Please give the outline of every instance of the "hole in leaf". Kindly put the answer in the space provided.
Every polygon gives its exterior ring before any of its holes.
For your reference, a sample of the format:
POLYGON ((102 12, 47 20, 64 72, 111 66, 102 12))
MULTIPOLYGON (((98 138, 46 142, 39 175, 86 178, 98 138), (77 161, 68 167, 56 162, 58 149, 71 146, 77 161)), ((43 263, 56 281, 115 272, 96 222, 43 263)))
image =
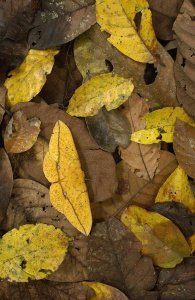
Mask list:
POLYGON ((105 59, 105 63, 107 67, 109 72, 112 72, 113 70, 113 66, 111 62, 109 60, 105 59))
POLYGON ((23 270, 24 268, 25 270, 26 266, 27 261, 24 259, 23 259, 20 265, 23 270))
POLYGON ((46 210, 46 207, 44 207, 46 206, 42 207, 42 209, 45 213, 46 210))
POLYGON ((36 42, 32 42, 32 45, 33 47, 36 46, 36 42))
POLYGON ((156 67, 155 68, 154 64, 148 64, 147 62, 144 72, 144 80, 146 85, 152 84, 155 80, 156 77, 158 73, 156 67))
POLYGON ((29 245, 30 243, 30 239, 27 239, 26 241, 29 245))
POLYGON ((141 19, 142 15, 141 12, 139 12, 135 15, 134 20, 137 30, 138 32, 140 29, 141 19))
POLYGON ((183 58, 181 66, 184 67, 185 67, 186 60, 187 59, 183 58))

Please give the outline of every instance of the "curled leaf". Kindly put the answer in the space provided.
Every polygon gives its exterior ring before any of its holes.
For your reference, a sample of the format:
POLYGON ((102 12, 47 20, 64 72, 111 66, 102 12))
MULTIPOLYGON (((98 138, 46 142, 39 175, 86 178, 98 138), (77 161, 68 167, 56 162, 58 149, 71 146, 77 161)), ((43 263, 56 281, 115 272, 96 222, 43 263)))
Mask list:
POLYGON ((10 72, 4 84, 8 91, 6 99, 6 106, 11 107, 18 103, 23 102, 28 102, 39 93, 46 81, 46 75, 50 73, 52 69, 54 62, 54 56, 60 51, 53 49, 46 50, 30 50, 21 65, 14 70, 10 72))
POLYGON ((131 140, 138 143, 145 144, 149 144, 158 143, 162 141, 164 141, 168 143, 172 143, 173 141, 173 136, 174 126, 177 118, 185 122, 194 127, 195 127, 195 122, 192 118, 187 115, 183 109, 184 108, 176 107, 177 108, 169 107, 164 107, 166 108, 159 109, 145 115, 144 118, 146 122, 146 128, 133 133, 131 136, 131 140))
POLYGON ((109 73, 107 74, 97 75, 83 84, 82 86, 77 89, 75 93, 70 100, 68 108, 67 113, 73 116, 82 117, 92 116, 98 113, 99 109, 105 105, 105 106, 108 111, 117 108, 126 101, 131 94, 134 87, 130 79, 126 79, 122 77, 109 73))
POLYGON ((35 117, 28 120, 22 111, 16 111, 18 112, 14 113, 5 130, 4 137, 4 144, 5 148, 8 153, 19 153, 24 152, 28 150, 34 145, 37 140, 40 130, 41 121, 37 118, 35 117))
POLYGON ((107 31, 110 35, 108 41, 124 54, 133 59, 140 62, 145 63, 151 63, 155 61, 155 59, 152 53, 156 49, 157 42, 154 31, 152 25, 152 20, 151 11, 149 10, 149 6, 146 0, 137 1, 137 0, 130 1, 108 0, 97 0, 96 3, 96 13, 97 21, 100 26, 102 31, 107 31), (141 13, 140 27, 138 31, 134 20, 137 13, 141 13))
POLYGON ((81 232, 87 236, 91 230, 92 222, 91 212, 87 190, 84 179, 84 174, 82 170, 77 152, 72 135, 69 129, 62 121, 58 121, 53 130, 53 134, 51 137, 49 145, 49 150, 44 159, 43 166, 43 170, 46 177, 52 184, 50 188, 50 199, 52 204, 59 212, 63 213, 71 224, 81 232))
POLYGON ((122 223, 126 225, 135 235, 142 244, 142 253, 152 258, 154 264, 163 268, 173 268, 179 263, 186 257, 190 255, 190 250, 189 246, 180 230, 170 220, 156 212, 150 212, 140 207, 132 205, 127 208, 123 213, 121 217, 122 223))
POLYGON ((5 279, 6 278, 19 282, 27 282, 29 278, 33 280, 43 279, 52 272, 56 270, 63 260, 65 253, 66 255, 69 238, 60 230, 51 225, 41 224, 42 223, 36 225, 30 224, 21 226, 19 229, 13 229, 4 235, 0 241, 0 277, 5 279))
POLYGON ((165 202, 172 201, 179 202, 183 203, 183 205, 190 209, 193 212, 195 212, 195 199, 189 183, 188 178, 184 170, 179 166, 174 170, 174 171, 167 179, 159 190, 159 191, 156 197, 155 202, 165 202))

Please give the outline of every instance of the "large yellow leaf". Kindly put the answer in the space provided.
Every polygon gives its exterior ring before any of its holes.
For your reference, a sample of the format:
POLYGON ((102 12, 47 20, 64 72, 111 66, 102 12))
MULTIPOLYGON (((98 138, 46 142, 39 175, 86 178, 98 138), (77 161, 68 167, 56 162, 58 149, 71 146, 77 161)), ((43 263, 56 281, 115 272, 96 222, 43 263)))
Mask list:
POLYGON ((177 118, 189 124, 190 125, 195 127, 195 120, 188 116, 183 109, 184 108, 176 107, 177 108, 169 107, 164 107, 166 108, 159 109, 152 112, 144 116, 144 118, 146 122, 146 128, 133 133, 131 136, 131 140, 138 143, 144 144, 148 144, 159 143, 160 141, 164 141, 168 143, 172 143, 173 141, 173 136, 174 126, 177 118))
POLYGON ((4 84, 8 91, 6 99, 6 106, 11 107, 18 103, 23 102, 28 102, 40 92, 42 88, 46 81, 46 75, 51 73, 52 68, 54 63, 54 56, 60 51, 53 49, 46 50, 30 50, 21 65, 14 70, 9 73, 9 77, 6 80, 4 84))
POLYGON ((87 236, 91 230, 92 222, 91 212, 87 190, 84 179, 84 174, 81 168, 79 159, 72 135, 68 127, 62 122, 58 120, 53 130, 53 134, 51 137, 49 145, 49 150, 44 158, 43 169, 45 176, 52 184, 50 188, 50 199, 52 204, 59 212, 63 213, 71 224, 81 232, 87 236))
POLYGON ((70 103, 67 111, 70 115, 74 116, 83 117, 92 116, 98 113, 99 109, 105 105, 105 106, 108 111, 117 108, 126 101, 131 94, 134 87, 130 79, 126 79, 122 77, 110 73, 106 74, 98 75, 89 80, 77 89, 75 93, 70 100, 70 103))
POLYGON ((157 45, 157 41, 155 35, 152 24, 152 17, 150 9, 149 11, 149 6, 146 0, 96 0, 96 15, 97 21, 101 27, 101 31, 107 31, 110 35, 108 41, 124 54, 133 59, 134 60, 144 63, 151 63, 155 61, 153 53, 157 45), (141 13, 141 20, 140 25, 138 31, 134 20, 137 13, 141 13))
POLYGON ((155 202, 163 202, 174 201, 183 203, 184 206, 188 207, 191 211, 195 213, 195 199, 189 183, 187 175, 183 169, 179 166, 174 170, 174 171, 167 179, 159 190, 159 191, 156 197, 155 202))
POLYGON ((67 251, 69 238, 59 229, 57 229, 53 226, 39 223, 38 225, 29 224, 21 226, 19 229, 13 229, 4 235, 0 241, 0 278, 8 278, 11 280, 19 282, 27 282, 28 279, 35 280, 46 278, 51 273, 57 270, 57 269, 62 262, 67 251))
POLYGON ((183 235, 179 229, 170 220, 156 212, 149 212, 143 208, 132 205, 127 208, 123 213, 121 217, 121 221, 132 231, 142 244, 142 253, 152 258, 155 265, 165 268, 172 268, 183 260, 183 258, 190 255, 190 248, 183 235))

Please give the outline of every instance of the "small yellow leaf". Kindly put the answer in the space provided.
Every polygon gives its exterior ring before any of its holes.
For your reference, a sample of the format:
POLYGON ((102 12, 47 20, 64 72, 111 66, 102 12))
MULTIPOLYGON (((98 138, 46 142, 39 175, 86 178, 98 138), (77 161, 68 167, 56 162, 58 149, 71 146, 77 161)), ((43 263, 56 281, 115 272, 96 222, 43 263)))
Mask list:
POLYGON ((92 223, 92 219, 87 189, 85 183, 83 170, 82 172, 79 159, 72 135, 68 127, 62 122, 58 120, 53 130, 49 145, 49 150, 44 158, 43 169, 46 178, 52 183, 50 189, 50 199, 52 204, 59 212, 63 213, 71 224, 81 232, 86 235, 88 235, 91 229, 92 223))
POLYGON ((30 224, 24 225, 17 229, 13 229, 4 235, 0 241, 0 277, 4 279, 8 278, 13 281, 20 282, 28 282, 28 279, 35 280, 43 279, 56 270, 62 262, 67 251, 69 238, 60 230, 51 225, 41 224, 42 223, 36 225, 30 224))
POLYGON ((173 143, 173 136, 174 126, 177 118, 178 118, 183 121, 194 127, 195 127, 195 122, 192 118, 187 115, 183 109, 184 108, 176 107, 177 108, 169 107, 164 107, 166 108, 159 109, 152 112, 144 116, 144 120, 146 121, 146 128, 133 133, 131 136, 131 141, 132 141, 143 144, 149 144, 158 143, 162 141, 169 143, 173 143))
POLYGON ((89 80, 77 89, 75 93, 70 100, 70 103, 68 108, 67 113, 73 116, 82 117, 92 116, 98 113, 101 107, 105 106, 108 111, 117 108, 126 101, 131 94, 134 87, 130 79, 126 79, 122 77, 109 73, 107 74, 98 75, 89 80))
POLYGON ((189 242, 191 249, 191 253, 195 252, 195 235, 194 233, 191 237, 190 235, 189 242))
POLYGON ((88 287, 93 289, 96 295, 96 296, 91 298, 90 300, 112 300, 112 293, 109 286, 98 282, 82 282, 82 284, 88 287))
POLYGON ((195 212, 195 199, 189 183, 187 175, 183 169, 179 166, 174 170, 174 171, 167 179, 159 190, 155 200, 155 202, 166 202, 173 201, 183 203, 183 205, 190 209, 194 214, 195 212))
POLYGON ((123 213, 121 217, 122 223, 128 227, 135 235, 142 244, 142 253, 152 258, 154 264, 163 268, 172 268, 183 260, 183 258, 190 255, 190 250, 189 246, 180 230, 170 220, 156 212, 149 212, 143 208, 132 205, 127 208, 123 213))
POLYGON ((29 119, 27 119, 27 118, 22 111, 18 111, 13 114, 13 116, 10 120, 5 130, 4 137, 3 135, 4 140, 4 144, 5 148, 8 153, 19 153, 24 152, 28 150, 36 143, 40 130, 41 121, 37 118, 36 117, 29 119))
POLYGON ((41 50, 33 50, 31 49, 28 53, 26 57, 19 67, 9 73, 9 77, 6 80, 4 84, 8 91, 6 98, 6 106, 11 107, 18 103, 23 102, 28 102, 40 92, 42 88, 46 81, 46 75, 51 73, 52 68, 54 63, 54 57, 59 51, 55 49, 41 50))
POLYGON ((149 11, 149 6, 146 0, 96 0, 96 15, 97 21, 101 27, 101 31, 107 31, 110 35, 108 41, 124 54, 133 59, 140 62, 145 63, 151 63, 155 61, 155 59, 152 52, 156 49, 157 42, 152 24, 152 17, 150 9, 149 11), (140 29, 137 31, 136 25, 134 20, 137 13, 141 13, 140 29))

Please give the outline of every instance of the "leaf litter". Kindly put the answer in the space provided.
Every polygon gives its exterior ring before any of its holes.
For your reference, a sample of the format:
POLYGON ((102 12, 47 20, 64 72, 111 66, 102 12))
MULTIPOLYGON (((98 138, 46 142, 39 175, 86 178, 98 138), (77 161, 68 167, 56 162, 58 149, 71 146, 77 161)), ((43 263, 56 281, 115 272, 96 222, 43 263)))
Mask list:
POLYGON ((195 229, 194 164, 194 62, 194 36, 193 25, 195 4, 188 0, 176 0, 169 2, 147 0, 57 1, 6 0, 0 3, 0 120, 1 124, 0 153, 0 279, 0 296, 1 300, 22 299, 37 299, 130 300, 191 300, 195 299, 194 244, 195 229))

